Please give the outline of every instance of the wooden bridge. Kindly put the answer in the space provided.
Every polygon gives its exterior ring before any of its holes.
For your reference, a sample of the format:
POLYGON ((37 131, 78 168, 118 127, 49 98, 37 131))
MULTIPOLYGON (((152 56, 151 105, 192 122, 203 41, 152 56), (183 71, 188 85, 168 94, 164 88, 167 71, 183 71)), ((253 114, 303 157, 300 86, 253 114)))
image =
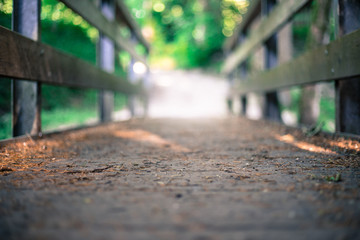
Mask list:
POLYGON ((146 63, 146 56, 139 55, 134 49, 135 41, 150 49, 122 1, 78 1, 60 0, 68 7, 75 11, 100 31, 98 66, 94 66, 42 43, 39 38, 40 5, 38 0, 16 0, 14 4, 13 22, 14 32, 0 26, 0 75, 13 79, 13 128, 14 138, 0 143, 0 239, 266 239, 360 239, 360 109, 359 105, 360 47, 360 3, 355 0, 332 1, 335 7, 337 39, 326 45, 317 47, 294 59, 279 65, 277 34, 297 13, 311 4, 310 0, 283 0, 276 4, 273 0, 253 0, 235 35, 227 41, 224 47, 228 54, 223 69, 232 87, 228 98, 229 108, 235 97, 240 98, 242 115, 246 115, 249 93, 258 92, 265 96, 264 120, 250 120, 242 116, 204 119, 136 118, 122 122, 111 122, 113 91, 119 91, 132 96, 142 92, 141 86, 113 75, 115 51, 128 51, 133 59, 146 63), (336 81, 336 133, 332 134, 285 126, 280 123, 277 91, 290 86, 312 84, 325 81, 336 81), (40 83, 100 90, 99 111, 101 123, 96 126, 48 134, 41 134, 40 105, 40 83), (265 72, 250 73, 250 59, 264 45, 265 72), (131 42, 121 37, 119 25, 128 27, 132 34, 131 42))

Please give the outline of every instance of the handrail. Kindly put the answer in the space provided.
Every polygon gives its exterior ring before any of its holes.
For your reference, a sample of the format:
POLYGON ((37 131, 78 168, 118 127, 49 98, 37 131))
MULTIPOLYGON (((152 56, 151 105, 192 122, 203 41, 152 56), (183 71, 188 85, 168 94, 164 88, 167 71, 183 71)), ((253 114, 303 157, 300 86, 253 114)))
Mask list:
POLYGON ((251 32, 247 40, 240 46, 229 56, 224 64, 222 71, 223 74, 229 74, 233 70, 246 59, 251 52, 263 42, 266 40, 285 24, 290 18, 311 0, 287 0, 279 4, 271 13, 267 18, 263 20, 258 28, 251 32))
POLYGON ((235 28, 234 33, 231 37, 226 40, 224 46, 224 51, 230 51, 236 44, 238 40, 240 32, 242 32, 248 25, 251 21, 254 16, 255 16, 257 11, 261 12, 260 11, 260 1, 262 0, 252 0, 246 13, 242 18, 242 20, 240 24, 235 28))
MULTIPOLYGON (((128 52, 136 59, 146 64, 145 58, 136 53, 134 45, 127 40, 122 37, 120 32, 120 28, 116 22, 111 22, 106 18, 103 15, 98 9, 91 1, 87 0, 76 1, 70 0, 60 0, 68 7, 77 13, 90 23, 91 25, 95 26, 98 30, 106 35, 114 41, 118 47, 128 52)), ((146 43, 146 41, 142 39, 141 43, 146 43)), ((133 30, 134 28, 132 23, 133 30)), ((147 43, 145 46, 147 47, 147 43)))
POLYGON ((295 59, 270 70, 250 76, 246 79, 242 79, 235 84, 235 92, 238 94, 244 94, 248 92, 269 91, 292 86, 314 83, 324 81, 331 81, 341 79, 349 79, 355 76, 360 76, 360 68, 358 64, 360 61, 360 29, 354 32, 334 41, 329 44, 307 52, 295 59))
MULTIPOLYGON (((356 134, 360 135, 360 70, 359 66, 360 60, 360 21, 358 17, 360 13, 360 1, 353 1, 339 0, 333 2, 334 15, 335 25, 340 28, 337 32, 337 39, 328 44, 310 50, 295 59, 279 65, 278 49, 282 47, 278 42, 276 35, 278 31, 294 17, 296 13, 305 8, 311 0, 284 0, 276 4, 276 0, 261 0, 262 18, 258 26, 242 39, 241 43, 227 58, 223 66, 222 73, 227 75, 232 86, 229 92, 228 104, 231 109, 233 94, 241 98, 242 114, 246 114, 247 94, 253 92, 261 92, 264 96, 265 103, 263 107, 264 116, 268 119, 281 122, 280 107, 277 93, 279 89, 327 81, 335 81, 335 123, 337 132, 356 134), (251 73, 248 71, 249 65, 246 61, 251 59, 256 50, 263 46, 262 60, 265 64, 263 71, 251 73), (235 79, 235 71, 240 71, 242 77, 235 79)), ((223 48, 227 53, 233 49, 234 39, 244 35, 246 28, 255 18, 253 10, 248 12, 247 21, 239 27, 235 36, 225 44, 223 48)), ((317 29, 314 22, 312 28, 317 29)))
POLYGON ((133 84, 125 78, 113 74, 114 68, 115 52, 119 48, 128 52, 134 60, 141 61, 146 65, 146 56, 140 56, 135 50, 133 39, 126 39, 121 35, 120 20, 130 29, 140 44, 144 45, 148 52, 149 47, 124 5, 114 0, 110 2, 103 0, 98 7, 94 0, 83 0, 79 1, 65 0, 59 0, 90 23, 102 33, 98 43, 98 65, 96 66, 66 53, 61 52, 50 46, 42 43, 37 37, 33 37, 34 33, 39 33, 37 26, 40 26, 41 0, 19 0, 14 2, 13 21, 15 32, 0 26, 0 76, 14 79, 13 84, 12 120, 13 126, 13 136, 29 134, 41 134, 41 83, 45 83, 69 87, 92 88, 99 90, 99 116, 101 122, 111 121, 111 117, 113 109, 113 90, 129 95, 136 94, 142 92, 140 84, 133 84), (121 15, 120 19, 115 17, 116 13, 121 15))
POLYGON ((136 87, 129 83, 126 79, 110 74, 87 62, 57 50, 45 44, 34 41, 14 32, 0 26, 0 76, 12 78, 23 79, 40 82, 60 85, 74 87, 103 89, 112 90, 130 94, 136 92, 136 87))
POLYGON ((128 11, 124 10, 127 9, 127 8, 123 2, 123 0, 116 0, 117 6, 117 8, 116 8, 120 13, 116 15, 116 16, 124 22, 125 22, 128 27, 129 27, 141 44, 145 47, 148 52, 150 48, 150 47, 148 43, 144 38, 142 34, 137 25, 128 11))

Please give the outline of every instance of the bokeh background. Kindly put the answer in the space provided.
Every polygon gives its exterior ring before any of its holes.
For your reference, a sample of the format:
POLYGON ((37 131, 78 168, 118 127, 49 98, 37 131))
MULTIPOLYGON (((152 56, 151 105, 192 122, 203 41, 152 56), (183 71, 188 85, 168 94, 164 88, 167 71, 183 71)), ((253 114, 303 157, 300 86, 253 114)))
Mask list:
MULTIPOLYGON (((212 76, 211 80, 214 87, 220 89, 221 94, 225 94, 226 78, 216 78, 220 72, 222 64, 226 55, 223 50, 224 43, 236 33, 236 27, 242 20, 248 9, 251 0, 124 0, 145 38, 151 44, 151 49, 148 59, 149 65, 154 74, 151 80, 156 88, 164 92, 170 86, 159 72, 165 72, 165 76, 174 71, 177 78, 168 77, 172 82, 176 79, 175 87, 179 85, 183 72, 179 73, 180 69, 191 73, 191 78, 185 77, 190 89, 194 89, 190 83, 203 80, 204 76, 212 76), (198 74, 199 71, 205 75, 198 74)), ((96 46, 99 36, 98 31, 62 3, 55 0, 42 0, 41 27, 41 41, 63 51, 96 65, 96 46)), ((47 131, 82 124, 97 122, 97 91, 53 86, 43 84, 42 89, 42 102, 43 106, 42 117, 43 130, 47 131)), ((300 55, 309 48, 307 42, 309 38, 312 15, 316 6, 316 1, 295 16, 288 28, 293 43, 287 50, 292 57, 300 55)), ((333 84, 329 83, 319 88, 319 116, 317 124, 322 124, 323 130, 328 131, 334 131, 334 95, 333 84)), ((11 79, 1 78, 0 83, 0 139, 11 138, 11 79)), ((299 121, 299 103, 301 96, 301 90, 298 86, 285 91, 281 95, 281 108, 284 122, 290 125, 296 125, 299 121)), ((11 29, 12 0, 0 0, 0 25, 11 29)), ((126 77, 131 59, 127 52, 120 52, 116 57, 115 75, 126 77)), ((255 95, 250 97, 249 117, 256 119, 262 117, 258 113, 262 97, 255 95)), ((330 42, 335 38, 334 17, 330 14, 326 20, 329 24, 326 30, 326 41, 330 42)), ((127 107, 127 99, 125 95, 115 94, 115 111, 121 111, 127 107)), ((249 66, 253 75, 260 70, 255 55, 249 66)), ((122 31, 123 37, 129 39, 131 34, 125 27, 122 31)), ((145 54, 145 49, 140 45, 136 45, 136 51, 140 54, 145 54)), ((215 97, 216 101, 221 101, 220 97, 215 97)), ((201 87, 197 87, 197 92, 201 91, 201 87)), ((209 101, 213 106, 217 103, 209 101)))

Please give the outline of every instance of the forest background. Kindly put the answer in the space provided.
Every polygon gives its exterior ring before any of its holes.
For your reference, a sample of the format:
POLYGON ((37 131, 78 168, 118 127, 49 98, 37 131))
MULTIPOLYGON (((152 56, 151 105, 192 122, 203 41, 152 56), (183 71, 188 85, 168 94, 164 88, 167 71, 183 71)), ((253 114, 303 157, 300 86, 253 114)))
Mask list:
MULTIPOLYGON (((184 69, 200 68, 213 73, 219 73, 224 57, 222 47, 226 38, 233 35, 235 27, 242 21, 242 17, 246 12, 250 2, 246 0, 124 0, 134 18, 139 25, 144 36, 151 45, 151 51, 149 57, 149 64, 154 69, 170 70, 179 68, 184 69)), ((41 27, 41 41, 56 48, 96 65, 96 46, 99 36, 98 31, 60 2, 55 0, 42 0, 41 27)), ((90 120, 97 121, 97 91, 54 86, 42 84, 42 126, 45 131, 55 129, 62 125, 77 124, 84 124, 90 120)), ((0 79, 0 139, 11 137, 11 79, 0 79)), ((292 31, 294 46, 294 56, 301 54, 305 49, 310 27, 311 6, 310 6, 295 18, 292 27, 292 31)), ((318 122, 324 122, 325 130, 333 131, 334 107, 332 94, 322 97, 321 104, 322 113, 318 122)), ((12 0, 0 0, 0 25, 11 29, 12 0)), ((115 75, 126 76, 130 61, 130 56, 124 52, 119 52, 115 60, 115 75)), ((300 92, 299 88, 292 88, 291 93, 291 105, 281 107, 297 115, 300 92)), ((126 106, 126 96, 119 94, 115 94, 115 110, 120 110, 126 106)), ((130 38, 130 32, 125 27, 122 32, 124 38, 130 38)), ((140 54, 144 54, 145 49, 139 44, 135 50, 140 54)))

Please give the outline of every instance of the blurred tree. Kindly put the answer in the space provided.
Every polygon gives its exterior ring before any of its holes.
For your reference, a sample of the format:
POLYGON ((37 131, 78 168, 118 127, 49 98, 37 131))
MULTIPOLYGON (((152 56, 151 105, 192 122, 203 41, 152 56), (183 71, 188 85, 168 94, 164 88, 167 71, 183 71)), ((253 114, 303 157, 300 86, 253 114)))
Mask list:
POLYGON ((221 60, 221 48, 225 37, 231 36, 236 25, 242 20, 241 15, 245 13, 249 4, 248 0, 152 0, 127 0, 126 2, 130 8, 134 17, 142 27, 145 36, 152 45, 152 51, 150 59, 152 66, 170 68, 175 66, 184 68, 199 67, 203 67, 221 60))

